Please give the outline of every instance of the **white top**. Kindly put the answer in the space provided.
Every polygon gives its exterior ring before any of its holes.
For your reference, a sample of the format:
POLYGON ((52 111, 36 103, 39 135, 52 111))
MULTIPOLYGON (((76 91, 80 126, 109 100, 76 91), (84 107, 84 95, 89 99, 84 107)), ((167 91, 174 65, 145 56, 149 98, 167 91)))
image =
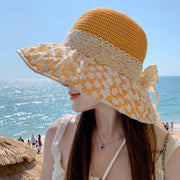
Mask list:
MULTIPOLYGON (((65 172, 66 171, 62 168, 61 161, 61 153, 58 149, 58 147, 57 147, 62 138, 68 124, 68 123, 72 117, 72 115, 67 115, 60 123, 57 129, 52 145, 51 149, 54 159, 55 163, 54 164, 54 169, 52 173, 52 180, 64 180, 65 172)), ((180 146, 180 141, 178 137, 174 137, 176 138, 171 138, 168 142, 166 151, 166 155, 165 164, 166 164, 169 158, 176 149, 177 148, 180 146)), ((162 156, 161 154, 155 165, 156 176, 156 180, 163 180, 163 177, 164 173, 162 167, 162 156)), ((125 138, 122 143, 118 149, 110 163, 107 168, 102 178, 102 180, 105 180, 109 172, 120 152, 124 146, 126 141, 125 142, 125 138)), ((90 180, 100 180, 100 178, 98 177, 94 177, 90 176, 89 179, 90 180)))

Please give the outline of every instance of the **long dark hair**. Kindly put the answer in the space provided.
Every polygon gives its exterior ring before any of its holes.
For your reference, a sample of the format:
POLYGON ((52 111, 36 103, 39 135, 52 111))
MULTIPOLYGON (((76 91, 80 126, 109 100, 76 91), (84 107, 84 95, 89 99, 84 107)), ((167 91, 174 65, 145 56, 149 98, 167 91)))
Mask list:
MULTIPOLYGON (((132 179, 135 180, 143 179, 150 180, 155 179, 155 170, 154 166, 155 160, 155 154, 153 158, 151 149, 156 147, 156 141, 154 129, 153 125, 147 125, 139 122, 130 118, 123 114, 117 113, 120 119, 122 119, 122 123, 127 146, 128 150, 131 167, 132 179), (154 138, 153 145, 149 140, 150 136, 154 138)), ((87 111, 82 113, 79 122, 75 135, 71 151, 69 158, 65 180, 89 180, 89 174, 91 154, 91 139, 93 130, 96 124, 95 117, 95 109, 87 111)))

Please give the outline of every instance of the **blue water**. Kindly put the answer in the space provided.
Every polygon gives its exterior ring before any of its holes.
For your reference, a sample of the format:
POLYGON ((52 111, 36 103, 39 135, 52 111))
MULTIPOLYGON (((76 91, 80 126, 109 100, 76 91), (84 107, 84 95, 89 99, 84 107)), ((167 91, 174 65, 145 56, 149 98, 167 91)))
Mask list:
MULTIPOLYGON (((47 129, 50 124, 57 119, 67 114, 75 114, 72 110, 71 106, 72 104, 69 98, 67 89, 56 82, 48 79, 41 80, 0 80, 0 134, 13 138, 17 139, 21 136, 25 139, 30 138, 33 133, 37 137, 38 134, 45 135, 47 129)), ((160 77, 159 83, 157 85, 159 95, 158 110, 160 115, 164 122, 169 122, 180 123, 180 77, 160 77)), ((154 94, 151 93, 153 99, 155 99, 154 94)))
POLYGON ((21 136, 26 139, 30 137, 33 133, 37 137, 38 134, 44 135, 46 132, 48 126, 54 121, 60 117, 64 116, 65 114, 69 114, 73 113, 71 106, 71 102, 68 97, 67 88, 66 88, 51 80, 0 80, 0 134, 10 137, 14 138, 18 138, 21 136))

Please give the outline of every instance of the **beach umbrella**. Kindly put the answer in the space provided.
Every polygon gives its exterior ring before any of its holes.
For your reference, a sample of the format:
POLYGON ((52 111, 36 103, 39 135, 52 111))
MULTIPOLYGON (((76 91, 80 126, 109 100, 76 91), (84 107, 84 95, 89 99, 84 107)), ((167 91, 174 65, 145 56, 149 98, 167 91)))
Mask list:
POLYGON ((34 180, 39 179, 39 177, 42 165, 42 154, 38 155, 36 150, 32 148, 26 143, 9 138, 4 136, 0 136, 0 180, 34 180))

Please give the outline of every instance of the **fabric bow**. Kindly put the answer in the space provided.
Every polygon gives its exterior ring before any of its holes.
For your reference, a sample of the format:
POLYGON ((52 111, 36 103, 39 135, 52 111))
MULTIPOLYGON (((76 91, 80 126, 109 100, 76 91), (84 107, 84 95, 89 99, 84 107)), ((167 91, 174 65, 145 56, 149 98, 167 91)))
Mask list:
POLYGON ((156 105, 157 107, 159 97, 158 94, 157 89, 155 85, 155 83, 157 83, 159 81, 158 76, 158 72, 157 67, 156 65, 152 65, 148 67, 141 73, 140 78, 141 85, 146 89, 150 91, 151 92, 155 92, 156 94, 156 105))

